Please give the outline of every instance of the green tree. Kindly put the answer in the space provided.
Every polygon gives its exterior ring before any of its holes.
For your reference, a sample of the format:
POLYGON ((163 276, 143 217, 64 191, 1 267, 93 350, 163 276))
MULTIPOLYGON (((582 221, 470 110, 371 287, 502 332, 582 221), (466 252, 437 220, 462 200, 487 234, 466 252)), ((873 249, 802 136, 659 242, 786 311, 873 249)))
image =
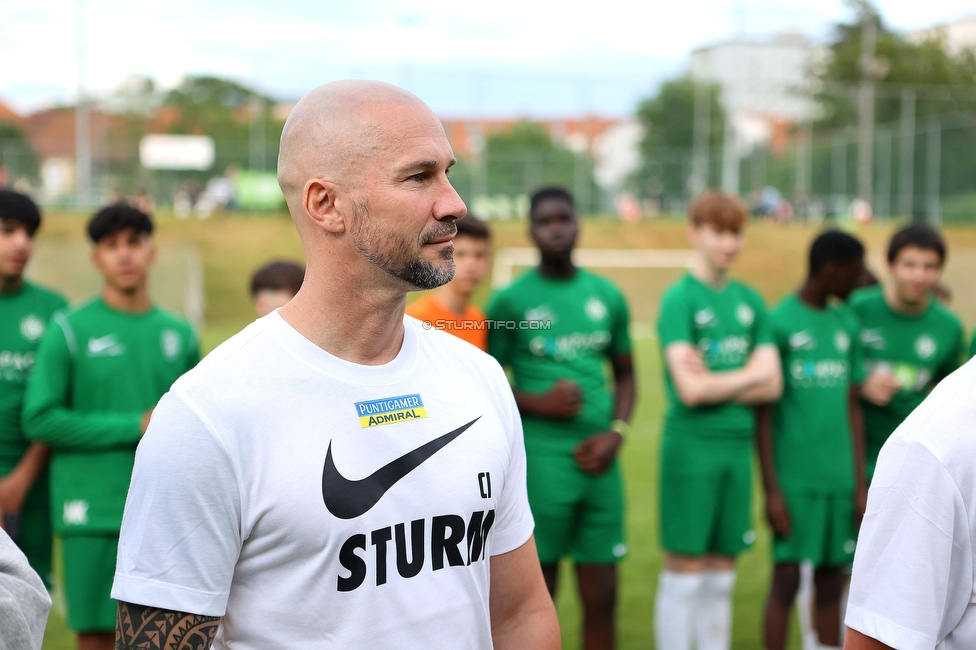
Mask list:
POLYGON ((641 165, 631 178, 630 185, 640 196, 667 199, 688 199, 688 182, 692 169, 692 158, 694 138, 695 95, 703 90, 709 107, 708 137, 710 153, 709 178, 714 179, 724 134, 725 112, 720 100, 720 90, 717 84, 697 82, 687 77, 665 81, 654 96, 643 101, 638 107, 637 117, 644 130, 644 135, 640 143, 641 165))
POLYGON ((163 102, 163 110, 171 109, 174 119, 166 126, 167 132, 175 134, 208 135, 214 139, 216 150, 215 168, 220 171, 231 164, 249 168, 255 144, 264 153, 264 167, 269 170, 275 168, 275 159, 283 123, 273 118, 271 110, 275 101, 233 81, 207 76, 191 76, 184 79, 180 86, 168 92, 163 102))
MULTIPOLYGON (((838 25, 824 61, 814 68, 816 99, 820 108, 820 118, 812 125, 820 143, 815 143, 812 172, 814 193, 826 194, 833 191, 835 156, 829 143, 834 136, 853 142, 853 131, 843 131, 858 124, 858 87, 862 78, 861 61, 862 41, 868 19, 877 20, 874 76, 876 84, 875 137, 891 137, 886 146, 892 153, 890 160, 891 197, 875 197, 875 201, 897 207, 900 188, 897 184, 901 174, 898 152, 903 144, 900 124, 903 114, 914 115, 915 131, 911 136, 914 153, 913 213, 920 214, 924 209, 929 164, 926 149, 930 144, 930 129, 936 123, 940 131, 939 193, 943 197, 971 192, 976 182, 976 161, 971 154, 976 145, 976 55, 972 50, 952 51, 938 37, 920 42, 908 39, 890 30, 867 0, 853 0, 853 20, 838 25), (905 96, 914 96, 914 102, 905 102, 905 96)), ((854 145, 847 146, 845 194, 849 197, 855 186, 854 145)), ((882 162, 876 155, 875 174, 879 175, 882 162)))
POLYGON ((0 167, 5 167, 10 181, 19 178, 25 178, 31 182, 36 182, 39 177, 39 160, 38 156, 32 147, 27 136, 23 130, 15 124, 0 121, 0 167))
MULTIPOLYGON (((976 110, 976 59, 972 50, 964 50, 958 55, 951 54, 938 39, 921 42, 911 41, 890 30, 878 15, 875 57, 878 62, 874 71, 878 90, 875 110, 877 123, 895 122, 900 118, 902 109, 902 90, 907 87, 916 89, 915 115, 919 117, 976 110)), ((825 63, 815 68, 817 92, 815 98, 821 108, 822 117, 815 126, 822 128, 842 127, 857 124, 857 87, 862 77, 860 61, 865 23, 875 13, 868 3, 860 0, 852 3, 855 15, 853 22, 838 24, 825 63)))
POLYGON ((560 185, 573 192, 580 213, 598 213, 604 206, 602 192, 595 181, 592 162, 585 153, 579 153, 553 142, 546 128, 541 124, 524 121, 516 124, 508 131, 490 135, 486 138, 479 165, 461 163, 452 173, 455 186, 466 201, 472 201, 477 193, 494 197, 501 195, 514 199, 531 193, 540 187, 548 185, 560 185))

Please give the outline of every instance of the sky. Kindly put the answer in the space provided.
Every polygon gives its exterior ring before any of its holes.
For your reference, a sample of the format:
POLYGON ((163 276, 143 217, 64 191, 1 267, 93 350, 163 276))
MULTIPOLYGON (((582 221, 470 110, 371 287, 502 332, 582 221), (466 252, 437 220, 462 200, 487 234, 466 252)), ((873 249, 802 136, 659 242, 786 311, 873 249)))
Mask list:
MULTIPOLYGON (((601 0, 587 4, 532 0, 394 2, 390 0, 234 0, 0 0, 0 99, 22 114, 58 103, 75 101, 80 81, 93 94, 113 88, 132 75, 148 75, 165 87, 177 83, 184 74, 207 74, 233 79, 282 101, 293 101, 323 82, 346 78, 378 79, 401 85, 423 98, 441 117, 548 117, 589 114, 620 116, 629 114, 664 80, 682 74, 690 51, 740 36, 761 39, 783 31, 801 32, 818 42, 828 42, 835 23, 852 20, 853 12, 845 0, 655 0, 639 3, 629 0, 601 0)), ((976 14, 972 0, 885 0, 877 5, 887 26, 901 31, 922 28, 976 14)))

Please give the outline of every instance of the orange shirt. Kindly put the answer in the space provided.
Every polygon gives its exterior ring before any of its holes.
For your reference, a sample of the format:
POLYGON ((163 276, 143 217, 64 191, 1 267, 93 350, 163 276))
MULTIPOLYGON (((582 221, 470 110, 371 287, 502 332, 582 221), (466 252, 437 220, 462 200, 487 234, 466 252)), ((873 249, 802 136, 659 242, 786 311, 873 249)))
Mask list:
POLYGON ((483 351, 487 351, 487 331, 484 327, 486 316, 483 311, 472 305, 468 305, 464 313, 460 318, 446 307, 443 303, 432 294, 425 294, 406 307, 406 314, 421 320, 430 323, 432 328, 441 329, 462 339, 474 345, 483 351))

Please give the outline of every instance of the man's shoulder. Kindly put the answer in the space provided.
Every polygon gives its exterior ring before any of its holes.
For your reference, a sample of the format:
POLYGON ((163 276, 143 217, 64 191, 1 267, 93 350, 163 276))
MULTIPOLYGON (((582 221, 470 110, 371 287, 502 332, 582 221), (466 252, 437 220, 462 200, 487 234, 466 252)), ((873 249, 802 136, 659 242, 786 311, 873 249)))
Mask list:
POLYGON ((790 317, 796 315, 799 299, 795 293, 790 293, 772 306, 769 311, 771 318, 777 319, 790 317))
POLYGON ((180 329, 191 332, 193 331, 192 326, 188 320, 182 316, 170 311, 165 308, 158 306, 154 306, 153 311, 154 318, 156 318, 161 326, 172 328, 180 329))
POLYGON ((527 270, 515 278, 511 283, 495 292, 495 296, 508 297, 517 297, 528 288, 534 287, 540 282, 546 279, 534 268, 527 270))
POLYGON ((662 302, 679 300, 688 296, 692 292, 696 282, 693 278, 690 273, 685 273, 666 288, 662 294, 662 302))
POLYGON ((735 278, 729 278, 727 282, 727 294, 733 297, 737 297, 762 304, 765 302, 758 290, 757 290, 749 284, 735 278))
POLYGON ((472 304, 468 304, 467 309, 466 318, 481 321, 485 320, 487 316, 484 310, 477 306, 472 304))
POLYGON ((515 279, 508 285, 493 292, 486 310, 489 315, 497 316, 498 310, 515 309, 526 306, 530 302, 534 301, 538 294, 538 282, 541 277, 535 269, 529 269, 515 279))
POLYGON ((58 310, 64 309, 69 304, 66 298, 60 293, 46 286, 30 282, 25 282, 25 290, 31 291, 35 295, 39 301, 43 303, 46 309, 52 312, 58 310))
POLYGON ((857 332, 859 325, 858 319, 856 314, 847 302, 828 305, 828 311, 840 325, 851 332, 857 332))
POLYGON ((862 314, 871 309, 884 307, 885 305, 883 290, 880 284, 859 289, 853 292, 848 299, 847 303, 850 309, 859 314, 862 314))
POLYGON ((267 317, 258 319, 220 344, 174 383, 173 389, 186 390, 213 382, 220 385, 239 377, 241 372, 255 372, 261 368, 260 352, 257 344, 269 337, 267 317))
POLYGON ((93 298, 74 306, 70 306, 61 310, 55 315, 53 320, 62 326, 73 329, 97 319, 104 313, 104 308, 98 298, 93 298))
POLYGON ((940 326, 945 328, 953 334, 953 336, 957 336, 961 338, 963 330, 962 322, 958 316, 947 307, 937 300, 933 299, 933 301, 929 316, 935 322, 940 326))
POLYGON ((588 279, 591 284, 595 286, 600 293, 624 299, 624 294, 614 281, 602 275, 586 269, 578 269, 583 277, 588 279))

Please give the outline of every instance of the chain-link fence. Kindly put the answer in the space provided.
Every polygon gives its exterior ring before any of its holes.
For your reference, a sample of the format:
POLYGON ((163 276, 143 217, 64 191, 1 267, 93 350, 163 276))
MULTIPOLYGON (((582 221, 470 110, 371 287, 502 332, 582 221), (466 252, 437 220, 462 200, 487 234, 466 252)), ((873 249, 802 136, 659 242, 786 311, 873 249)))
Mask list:
MULTIPOLYGON (((46 143, 48 150, 67 152, 42 156, 23 138, 0 138, 0 153, 7 183, 26 189, 48 207, 86 209, 121 196, 145 195, 160 209, 196 206, 202 198, 218 209, 282 208, 282 202, 267 202, 267 193, 273 190, 277 145, 264 139, 243 141, 215 140, 215 159, 210 169, 202 171, 150 170, 139 164, 139 139, 102 136, 92 138, 91 188, 87 195, 87 206, 80 206, 73 141, 46 143), (257 186, 264 202, 239 201, 255 192, 257 186)), ((525 216, 530 192, 543 185, 560 185, 572 190, 582 214, 610 215, 620 211, 620 196, 629 195, 646 216, 658 213, 683 214, 692 193, 696 153, 689 142, 688 147, 656 152, 644 180, 623 174, 611 183, 599 183, 601 167, 615 162, 591 157, 594 146, 576 151, 563 147, 555 151, 519 150, 494 155, 462 156, 452 172, 452 182, 473 211, 491 219, 525 216), (680 187, 664 187, 659 180, 664 177, 684 179, 680 187)), ((782 219, 818 219, 847 216, 858 209, 858 133, 854 127, 828 130, 801 123, 789 129, 783 145, 776 149, 760 145, 745 153, 714 146, 707 152, 706 176, 700 186, 725 188, 744 196, 755 213, 782 219)), ((904 122, 876 124, 873 130, 872 196, 869 203, 875 217, 910 217, 938 222, 976 222, 976 109, 920 118, 907 128, 904 122)))

